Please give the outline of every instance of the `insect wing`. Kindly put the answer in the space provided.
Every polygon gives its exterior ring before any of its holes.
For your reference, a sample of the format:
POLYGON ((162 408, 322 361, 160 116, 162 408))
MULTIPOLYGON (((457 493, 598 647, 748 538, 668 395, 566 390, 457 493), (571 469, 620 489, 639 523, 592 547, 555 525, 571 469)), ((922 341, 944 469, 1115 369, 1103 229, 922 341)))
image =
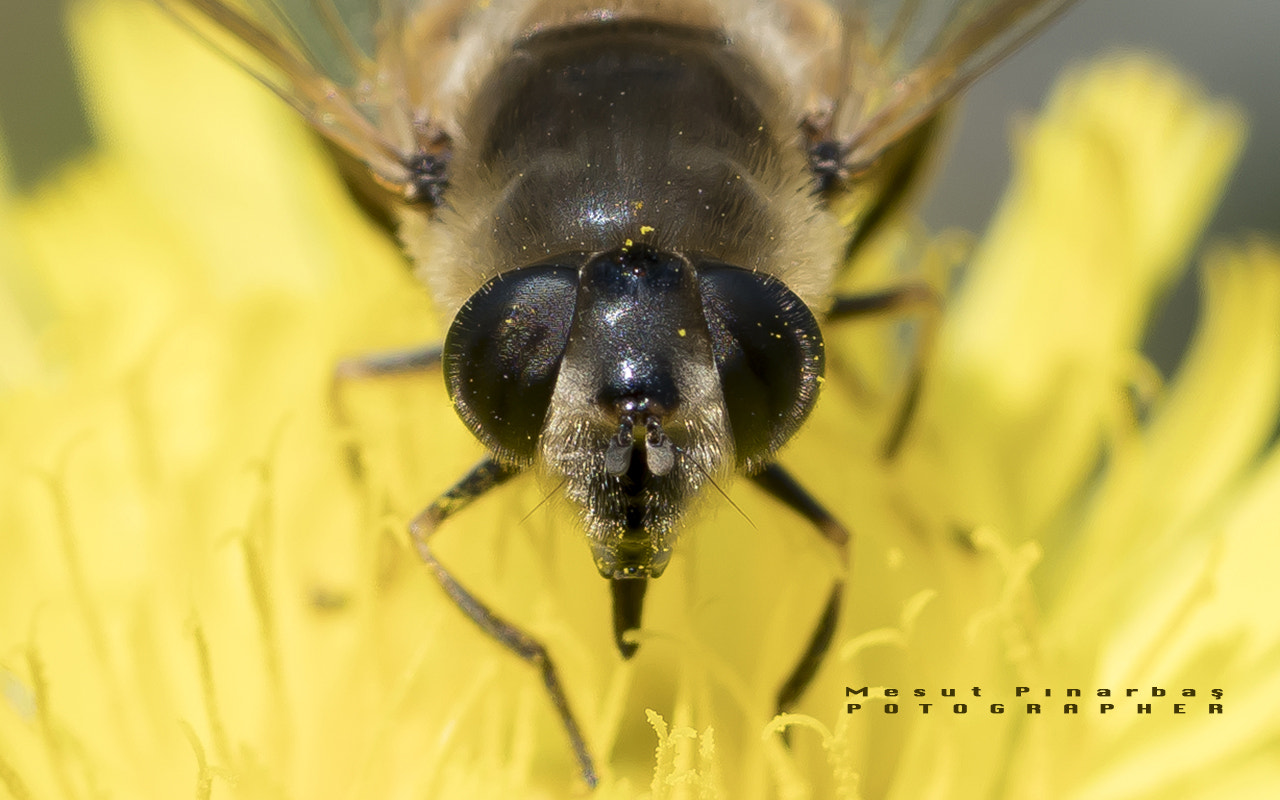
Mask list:
POLYGON ((411 181, 410 162, 419 148, 410 103, 403 97, 404 81, 385 77, 405 74, 396 62, 401 49, 379 40, 383 31, 404 31, 394 23, 407 17, 409 0, 155 0, 162 8, 277 94, 340 152, 365 165, 389 192, 402 194, 411 181))
POLYGON ((836 0, 831 4, 843 21, 844 86, 832 110, 832 130, 845 147, 846 163, 852 173, 858 173, 1001 59, 1011 53, 1072 4, 1075 0, 836 0))
MULTIPOLYGON (((430 87, 421 86, 423 67, 432 64, 432 47, 443 43, 421 35, 422 20, 436 19, 444 28, 479 4, 466 0, 155 0, 282 97, 336 148, 365 166, 392 192, 413 199, 414 157, 431 151, 443 137, 431 116, 430 87), (411 52, 413 69, 405 63, 411 52)), ((843 145, 845 165, 857 174, 993 65, 1036 33, 1075 0, 829 0, 823 4, 840 18, 837 73, 840 77, 831 94, 831 134, 843 145)), ((784 0, 782 6, 809 6, 813 0, 784 0)))

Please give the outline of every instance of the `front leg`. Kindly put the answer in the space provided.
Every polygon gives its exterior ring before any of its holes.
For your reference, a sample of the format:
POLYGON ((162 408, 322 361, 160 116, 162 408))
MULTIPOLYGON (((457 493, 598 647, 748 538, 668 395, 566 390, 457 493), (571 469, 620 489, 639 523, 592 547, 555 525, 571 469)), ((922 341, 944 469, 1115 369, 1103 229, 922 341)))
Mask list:
POLYGON ((443 522, 481 496, 520 473, 518 468, 502 464, 491 458, 486 458, 411 521, 409 528, 413 544, 419 555, 451 600, 488 635, 525 661, 538 668, 553 705, 560 717, 579 765, 584 780, 593 789, 598 783, 596 769, 576 719, 569 706, 560 678, 544 645, 526 632, 496 614, 457 581, 455 577, 435 558, 431 541, 443 522))

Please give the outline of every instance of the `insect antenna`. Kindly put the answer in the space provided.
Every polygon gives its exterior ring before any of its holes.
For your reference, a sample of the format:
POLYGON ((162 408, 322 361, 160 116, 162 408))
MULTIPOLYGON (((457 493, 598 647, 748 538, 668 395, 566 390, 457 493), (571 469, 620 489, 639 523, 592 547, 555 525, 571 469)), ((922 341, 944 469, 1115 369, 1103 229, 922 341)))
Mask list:
POLYGON ((561 480, 559 483, 543 496, 541 500, 520 519, 519 524, 523 524, 532 517, 535 513, 549 502, 553 496, 561 490, 566 485, 568 478, 561 480))
POLYGON ((713 477, 697 459, 693 454, 678 446, 673 445, 673 449, 677 454, 686 458, 703 474, 716 491, 754 530, 759 530, 753 521, 729 496, 713 477))

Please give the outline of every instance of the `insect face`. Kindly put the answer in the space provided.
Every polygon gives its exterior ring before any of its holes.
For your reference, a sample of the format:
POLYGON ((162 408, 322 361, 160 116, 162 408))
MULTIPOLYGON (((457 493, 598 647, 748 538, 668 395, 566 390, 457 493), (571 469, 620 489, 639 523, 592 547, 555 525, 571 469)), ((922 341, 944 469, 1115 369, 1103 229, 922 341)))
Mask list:
POLYGON ((509 272, 491 281, 460 310, 445 342, 444 366, 453 401, 476 436, 507 460, 538 464, 577 506, 601 575, 611 579, 658 577, 669 559, 683 513, 709 481, 765 460, 786 440, 813 407, 823 366, 822 339, 811 311, 776 278, 720 263, 695 263, 675 254, 634 247, 580 259, 581 266, 539 265, 509 272))
MULTIPOLYGON (((738 473, 801 516, 847 561, 849 534, 774 460, 814 407, 825 364, 820 326, 851 317, 937 309, 936 294, 915 283, 851 297, 833 297, 834 278, 871 225, 901 198, 942 106, 1069 4, 1069 0, 575 0, 384 0, 377 26, 348 26, 363 6, 360 0, 312 0, 310 21, 287 19, 273 0, 157 0, 201 34, 244 55, 239 61, 295 108, 349 165, 362 198, 393 219, 419 274, 450 322, 443 347, 355 360, 340 367, 343 377, 417 371, 441 365, 455 409, 489 455, 410 523, 414 546, 445 592, 484 631, 539 669, 588 784, 596 782, 595 763, 548 652, 533 636, 489 610, 436 559, 432 539, 446 519, 506 480, 532 470, 574 508, 598 570, 611 584, 615 640, 624 657, 636 651, 625 633, 639 626, 647 579, 662 575, 696 500, 738 473), (862 198, 862 214, 847 214, 850 198, 862 198)), ((779 711, 792 707, 812 678, 834 634, 844 590, 837 580, 799 660, 777 693, 779 711)), ((904 406, 908 411, 920 385, 916 362, 904 406)))

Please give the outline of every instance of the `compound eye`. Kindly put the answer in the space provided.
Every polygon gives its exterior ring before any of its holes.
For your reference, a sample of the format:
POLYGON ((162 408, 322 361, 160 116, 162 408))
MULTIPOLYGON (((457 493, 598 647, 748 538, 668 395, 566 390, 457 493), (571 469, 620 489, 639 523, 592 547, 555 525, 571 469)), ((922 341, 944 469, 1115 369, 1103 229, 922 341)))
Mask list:
POLYGON ((554 264, 531 266, 505 272, 487 282, 461 308, 447 333, 443 353, 443 366, 450 398, 466 426, 501 460, 518 463, 533 461, 568 339, 575 308, 578 269, 554 264))
POLYGON ((794 434, 813 408, 824 369, 824 347, 818 324, 808 307, 778 279, 770 275, 714 262, 700 265, 698 271, 704 311, 740 467, 750 470, 759 467, 794 434))

